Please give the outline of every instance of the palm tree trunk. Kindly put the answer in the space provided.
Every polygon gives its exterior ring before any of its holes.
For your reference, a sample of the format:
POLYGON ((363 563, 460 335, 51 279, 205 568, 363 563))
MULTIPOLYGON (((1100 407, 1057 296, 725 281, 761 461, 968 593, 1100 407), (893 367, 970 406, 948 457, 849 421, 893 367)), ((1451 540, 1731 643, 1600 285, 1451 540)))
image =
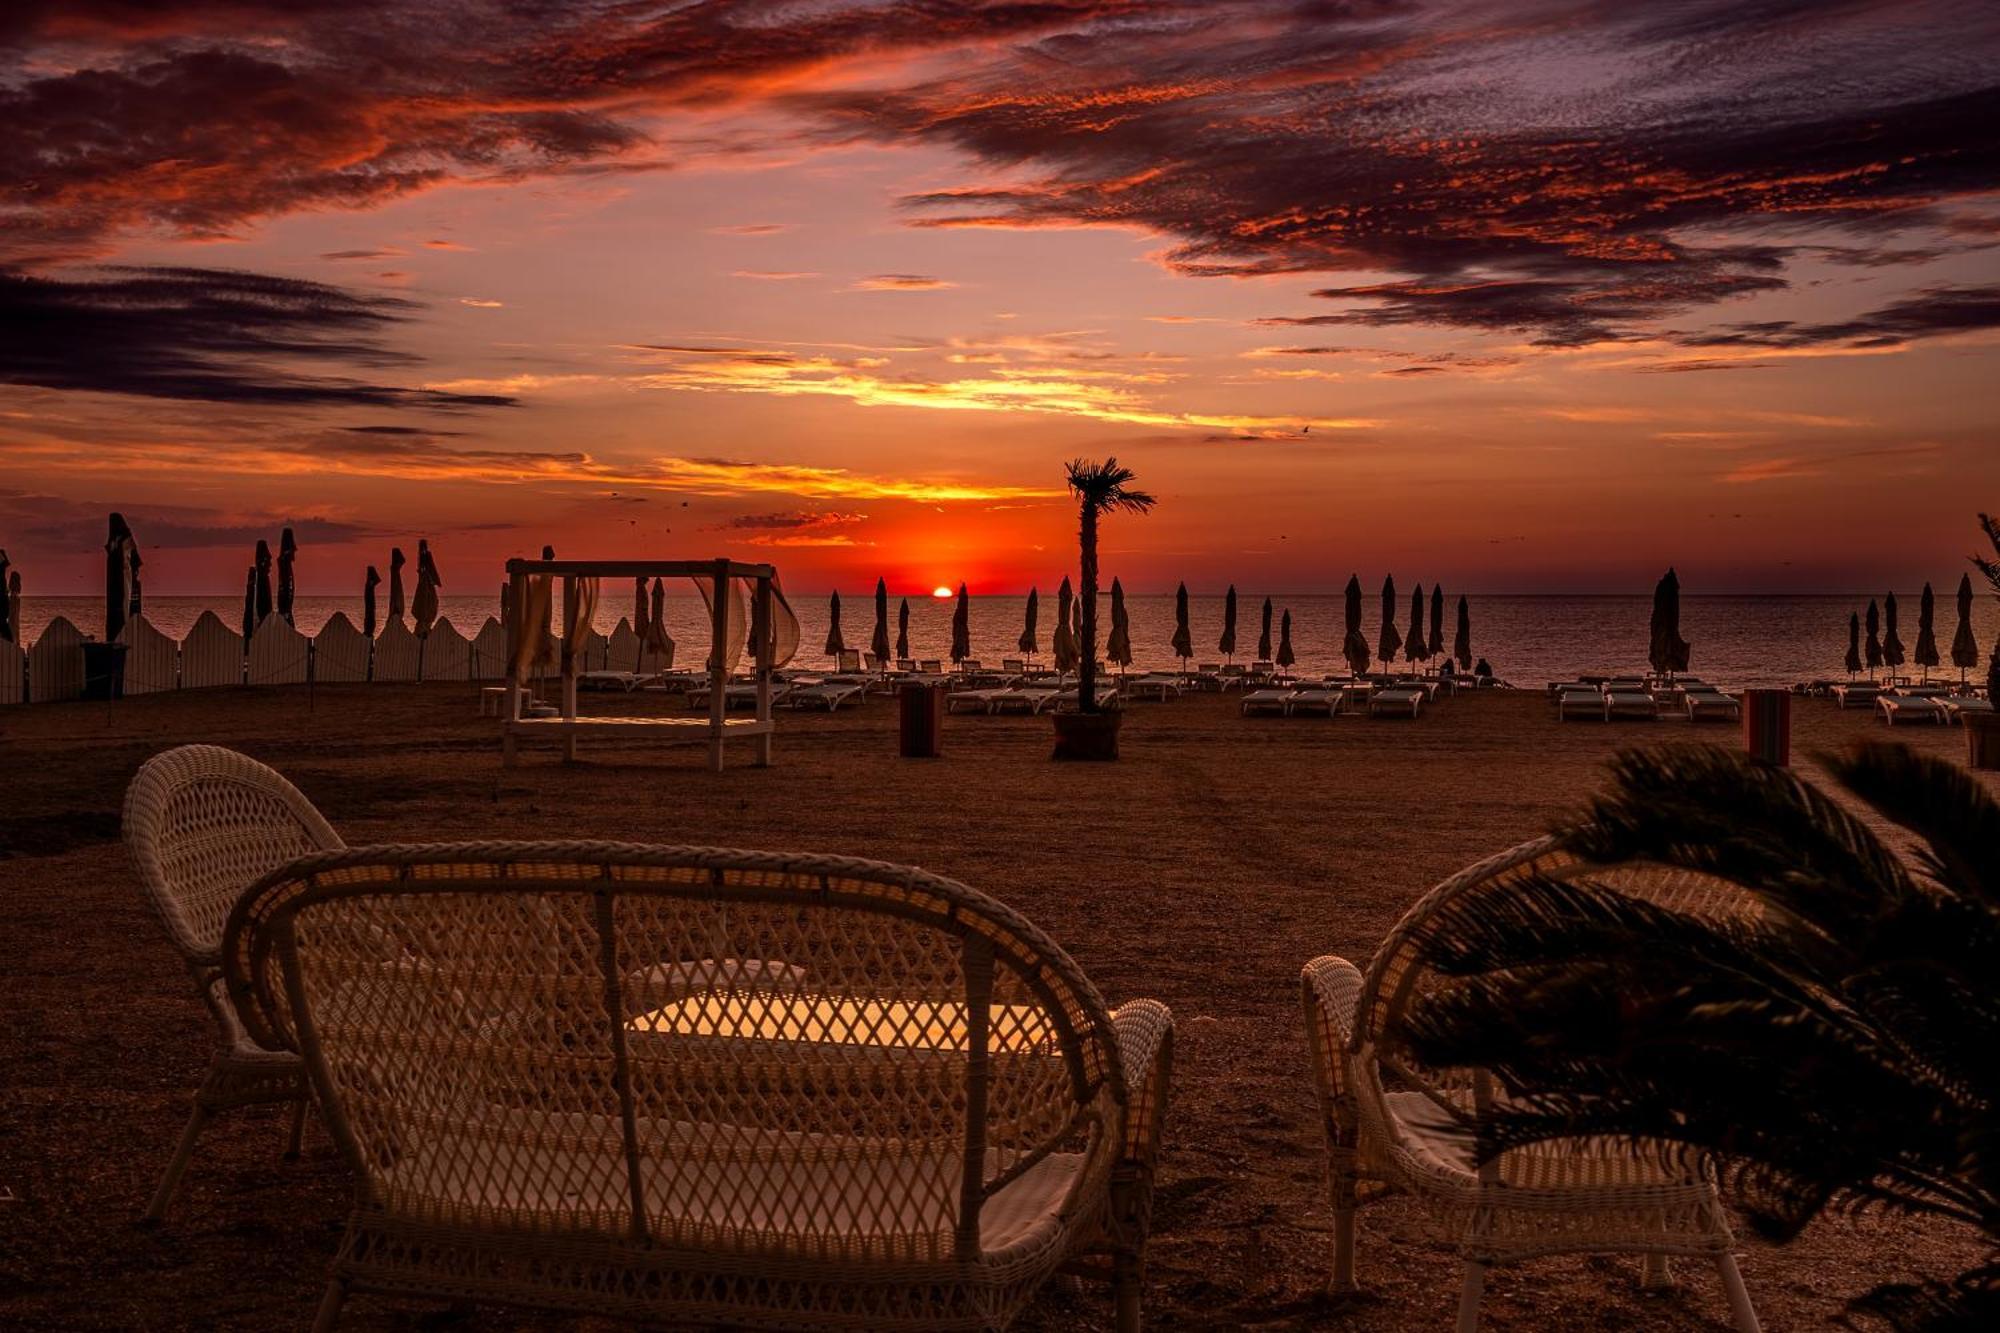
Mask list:
POLYGON ((1080 516, 1081 650, 1078 705, 1081 712, 1094 713, 1098 710, 1095 691, 1096 675, 1096 613, 1098 578, 1097 539, 1098 515, 1096 507, 1086 498, 1082 503, 1080 516))

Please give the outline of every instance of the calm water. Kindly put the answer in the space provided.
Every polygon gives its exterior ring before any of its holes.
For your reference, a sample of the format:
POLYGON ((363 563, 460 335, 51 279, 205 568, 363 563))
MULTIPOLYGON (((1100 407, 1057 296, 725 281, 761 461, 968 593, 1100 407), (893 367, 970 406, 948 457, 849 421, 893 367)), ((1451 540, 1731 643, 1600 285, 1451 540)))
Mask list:
MULTIPOLYGON (((1778 685, 1816 676, 1841 676, 1848 614, 1865 610, 1869 595, 1685 596, 1681 632, 1692 644, 1691 671, 1717 683, 1731 686, 1778 685)), ((1651 596, 1471 596, 1472 650, 1515 684, 1535 685, 1584 672, 1640 671, 1646 667, 1651 596)), ((1277 618, 1290 609, 1299 671, 1345 673, 1339 655, 1343 602, 1339 596, 1274 597, 1274 647, 1277 618)), ((1174 597, 1163 595, 1127 597, 1136 667, 1173 667, 1174 597)), ((988 662, 1017 655, 1025 598, 974 597, 970 614, 974 655, 988 662)), ((178 638, 204 610, 213 610, 231 627, 241 624, 240 598, 148 597, 145 612, 159 629, 178 638)), ((910 598, 912 656, 943 658, 948 655, 952 600, 910 598)), ((102 630, 101 599, 29 597, 21 609, 29 643, 55 615, 64 615, 91 636, 102 630)), ((698 659, 707 642, 707 620, 699 596, 668 597, 667 620, 683 663, 698 659)), ((821 666, 829 616, 825 598, 796 598, 803 643, 795 665, 821 666)), ((1223 617, 1222 597, 1190 597, 1190 618, 1198 660, 1222 660, 1215 648, 1223 617)), ((300 597, 294 610, 298 628, 312 634, 337 610, 360 624, 359 598, 300 597)), ((440 612, 470 637, 498 607, 493 597, 442 597, 440 612)), ((872 596, 843 596, 842 626, 848 647, 866 648, 873 626, 872 596)), ((1239 598, 1238 662, 1254 656, 1262 596, 1239 598)), ((2000 606, 1989 596, 1975 599, 1973 623, 1983 659, 2000 630, 2000 606)), ((1918 592, 1897 590, 1905 649, 1915 650, 1918 592)), ((1945 661, 1956 626, 1954 599, 1939 596, 1935 633, 1945 661)), ((608 634, 631 609, 629 597, 612 597, 599 609, 596 624, 608 634)), ((1054 615, 1054 597, 1044 593, 1038 638, 1046 661, 1054 615)), ((1373 645, 1380 620, 1377 598, 1364 598, 1364 632, 1373 645)), ((1457 597, 1447 593, 1446 642, 1450 644, 1457 597)), ((1109 631, 1108 600, 1100 605, 1100 632, 1109 631)), ((1399 629, 1407 628, 1407 593, 1396 617, 1399 629)), ((897 599, 892 598, 890 631, 894 639, 897 599)))

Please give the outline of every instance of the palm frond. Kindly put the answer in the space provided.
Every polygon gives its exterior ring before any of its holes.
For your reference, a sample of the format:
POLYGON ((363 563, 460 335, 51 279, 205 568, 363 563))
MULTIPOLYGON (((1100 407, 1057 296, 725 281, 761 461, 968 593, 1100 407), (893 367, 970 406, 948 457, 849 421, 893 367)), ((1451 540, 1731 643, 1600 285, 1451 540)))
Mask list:
POLYGON ((1966 891, 1980 899, 1988 910, 2000 911, 2000 804, 1965 769, 1898 744, 1869 741, 1842 754, 1818 756, 1823 764, 1848 788, 1886 818, 1918 835, 1927 843, 1922 863, 1926 872, 1944 892, 1966 891))
POLYGON ((1083 503, 1101 512, 1116 511, 1144 513, 1157 502, 1150 493, 1129 489, 1137 476, 1132 470, 1119 464, 1114 456, 1099 462, 1077 458, 1066 465, 1067 484, 1083 503))
MULTIPOLYGON (((1970 559, 1992 586, 1996 595, 2000 597, 2000 559, 1974 554, 1970 559)), ((1995 557, 2000 557, 2000 519, 1982 512, 1978 517, 1981 528, 1995 552, 1995 557)))

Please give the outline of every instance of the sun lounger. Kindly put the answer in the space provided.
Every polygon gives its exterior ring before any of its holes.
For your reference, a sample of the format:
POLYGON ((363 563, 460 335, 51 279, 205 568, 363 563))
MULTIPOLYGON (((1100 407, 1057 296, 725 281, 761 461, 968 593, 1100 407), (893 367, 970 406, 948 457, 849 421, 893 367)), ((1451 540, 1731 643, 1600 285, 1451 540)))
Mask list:
MULTIPOLYGON (((1080 687, 1074 687, 1058 692, 1055 698, 1043 707, 1058 711, 1072 711, 1077 709, 1080 698, 1080 687)), ((1116 685, 1098 684, 1095 689, 1096 697, 1100 708, 1121 702, 1120 690, 1116 685)))
POLYGON ((1961 723, 1968 714, 1992 714, 1995 710, 1994 704, 1988 699, 1971 696, 1948 696, 1939 700, 1941 707, 1945 710, 1948 720, 1961 723))
POLYGON ((1165 702, 1173 698, 1177 698, 1182 691, 1182 683, 1178 677, 1158 674, 1150 674, 1125 681, 1121 688, 1134 699, 1149 699, 1159 702, 1165 702))
POLYGON ((1689 721, 1696 722, 1708 720, 1733 721, 1740 717, 1740 703, 1736 697, 1711 689, 1691 689, 1683 692, 1682 699, 1689 721))
POLYGON ((1558 721, 1565 721, 1578 717, 1594 720, 1606 720, 1605 696, 1597 689, 1579 684, 1573 684, 1565 687, 1555 694, 1558 721))
POLYGON ((1032 715, 1053 707, 1064 692, 1059 688, 1046 685, 1023 685, 997 691, 989 706, 989 712, 996 714, 1021 713, 1032 715))
POLYGON ((1413 719, 1418 717, 1426 696, 1425 691, 1415 686, 1391 686, 1371 692, 1368 702, 1368 715, 1372 718, 1388 716, 1406 716, 1413 719))
POLYGON ((645 673, 628 671, 600 670, 580 672, 576 676, 577 686, 580 690, 617 692, 630 692, 641 688, 658 678, 658 673, 645 673))
POLYGON ((1285 713, 1290 714, 1322 713, 1330 718, 1338 711, 1345 691, 1337 687, 1313 686, 1293 690, 1286 701, 1285 713))
POLYGON ((1873 682, 1848 682, 1833 686, 1832 692, 1841 709, 1860 708, 1869 708, 1881 694, 1881 687, 1873 682))
POLYGON ((1698 691, 1681 691, 1680 704, 1688 713, 1689 723, 1732 723, 1742 716, 1742 707, 1735 697, 1712 689, 1698 689, 1698 691))
POLYGON ((788 690, 782 700, 782 706, 794 709, 820 708, 831 713, 851 703, 859 705, 865 693, 865 684, 851 680, 828 680, 813 685, 797 687, 788 690))
POLYGON ((1925 722, 1941 724, 1947 721, 1947 712, 1937 699, 1883 693, 1876 700, 1877 708, 1886 724, 1892 726, 1904 722, 1925 722))
POLYGON ((1604 711, 1606 720, 1658 720, 1658 706, 1652 695, 1642 690, 1615 690, 1607 687, 1604 696, 1604 711))
MULTIPOLYGON (((757 688, 753 681, 728 684, 725 690, 724 703, 725 709, 756 706, 757 688)), ((708 706, 712 693, 712 686, 705 685, 685 692, 690 709, 699 710, 708 706)), ((773 682, 771 689, 771 700, 774 705, 782 704, 795 689, 812 687, 798 687, 785 682, 773 682)))
POLYGON ((1010 692, 1005 688, 959 690, 950 692, 946 696, 946 708, 948 713, 978 712, 991 712, 996 699, 1010 692))
POLYGON ((1241 713, 1246 716, 1256 713, 1283 714, 1288 711, 1288 702, 1294 692, 1288 689, 1270 688, 1261 688, 1244 692, 1240 705, 1241 713))

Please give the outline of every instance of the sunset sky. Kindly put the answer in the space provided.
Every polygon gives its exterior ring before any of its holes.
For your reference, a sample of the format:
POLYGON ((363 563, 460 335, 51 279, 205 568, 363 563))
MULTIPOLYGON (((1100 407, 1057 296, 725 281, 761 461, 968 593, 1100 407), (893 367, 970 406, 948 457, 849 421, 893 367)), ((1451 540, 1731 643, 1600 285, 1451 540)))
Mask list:
POLYGON ((105 511, 132 519, 156 594, 239 589, 251 544, 293 524, 305 593, 358 590, 361 566, 429 535, 450 589, 497 583, 501 560, 553 543, 562 555, 774 559, 793 589, 1052 586, 1076 559, 1062 461, 1115 453, 1162 502, 1152 517, 1112 522, 1105 564, 1132 588, 1325 590, 1387 572, 1479 591, 1642 590, 1671 561, 1690 591, 1851 590, 1957 578, 1977 510, 2000 507, 2000 5, 1899 0, 1717 0, 1689 3, 1147 0, 341 3, 336 0, 11 0, 0 15, 0 541, 36 593, 85 593, 100 576, 105 511))

